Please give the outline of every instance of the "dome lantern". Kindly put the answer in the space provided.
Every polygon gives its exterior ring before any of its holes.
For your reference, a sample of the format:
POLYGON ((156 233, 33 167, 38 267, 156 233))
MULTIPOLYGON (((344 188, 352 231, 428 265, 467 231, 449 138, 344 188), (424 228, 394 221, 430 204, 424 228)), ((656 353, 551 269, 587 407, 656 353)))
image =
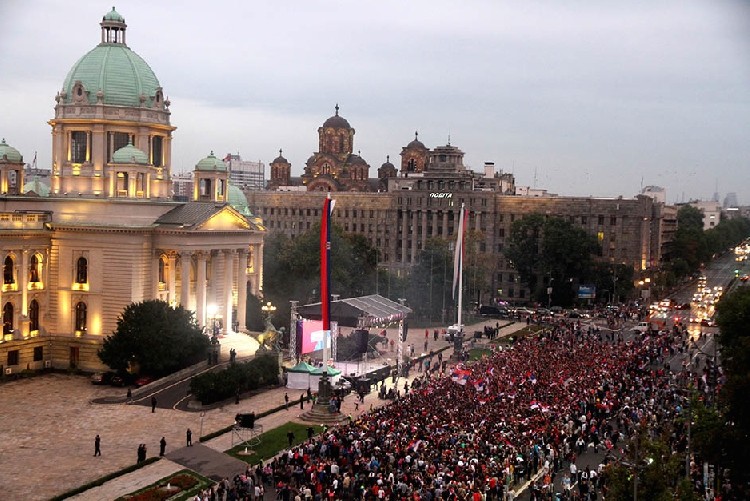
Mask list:
POLYGON ((116 11, 114 5, 111 11, 106 13, 103 17, 100 25, 102 29, 102 34, 101 43, 126 45, 125 32, 127 26, 123 17, 116 11))

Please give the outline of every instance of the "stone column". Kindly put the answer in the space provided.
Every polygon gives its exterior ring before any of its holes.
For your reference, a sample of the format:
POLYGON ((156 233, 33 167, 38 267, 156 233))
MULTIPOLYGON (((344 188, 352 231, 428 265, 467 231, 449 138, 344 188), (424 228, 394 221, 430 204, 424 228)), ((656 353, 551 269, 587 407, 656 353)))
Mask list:
POLYGON ((427 232, 427 223, 428 215, 426 210, 422 210, 421 217, 421 224, 422 236, 421 234, 422 249, 426 248, 427 232))
POLYGON ((407 251, 408 225, 408 213, 405 209, 402 212, 402 220, 401 243, 401 259, 402 267, 406 262, 407 251))
POLYGON ((176 302, 176 255, 173 251, 168 254, 168 274, 167 281, 168 297, 167 302, 171 305, 176 302))
POLYGON ((224 270, 224 283, 222 303, 223 325, 222 333, 225 334, 231 332, 232 312, 233 303, 232 298, 234 276, 233 269, 235 252, 232 250, 226 250, 223 252, 224 270))
POLYGON ((260 245, 255 245, 253 252, 254 266, 254 272, 256 276, 255 285, 253 291, 254 295, 259 296, 260 292, 263 288, 263 244, 258 244, 260 245))
POLYGON ((29 269, 29 253, 28 249, 23 249, 21 256, 21 264, 19 272, 17 274, 19 286, 21 293, 21 314, 25 316, 28 315, 28 292, 27 288, 29 269))
POLYGON ((418 233, 418 211, 412 211, 411 222, 411 227, 412 231, 411 236, 411 254, 410 263, 413 264, 416 262, 417 249, 418 233))
POLYGON ((161 255, 158 250, 154 250, 151 262, 152 298, 157 300, 159 297, 159 262, 161 255))
POLYGON ((206 326, 206 264, 207 254, 204 252, 197 252, 196 288, 196 319, 199 326, 204 327, 206 326))
MULTIPOLYGON (((447 211, 443 211, 442 226, 443 227, 442 232, 443 238, 449 238, 448 231, 448 215, 447 211)), ((451 237, 455 239, 455 235, 451 237)))
POLYGON ((180 251, 181 273, 181 292, 180 303, 185 309, 189 308, 190 277, 191 259, 191 251, 180 251))
POLYGON ((237 314, 237 318, 239 326, 238 330, 242 331, 246 330, 246 314, 247 292, 247 284, 248 280, 247 273, 247 269, 248 249, 240 249, 238 253, 239 257, 238 262, 238 278, 237 283, 238 291, 237 314))

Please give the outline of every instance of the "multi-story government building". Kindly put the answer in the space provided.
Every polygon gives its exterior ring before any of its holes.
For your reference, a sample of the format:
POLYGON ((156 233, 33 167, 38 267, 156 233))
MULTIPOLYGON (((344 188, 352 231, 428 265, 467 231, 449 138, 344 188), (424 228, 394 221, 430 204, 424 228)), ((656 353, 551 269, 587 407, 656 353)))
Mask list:
POLYGON ((0 144, 0 262, 3 280, 0 290, 0 310, 3 325, 0 340, 0 365, 5 372, 46 367, 96 369, 102 368, 96 353, 104 337, 115 331, 117 318, 129 303, 158 298, 194 311, 200 326, 220 324, 225 331, 236 325, 245 326, 247 293, 258 294, 262 286, 262 256, 263 228, 247 209, 247 203, 240 190, 229 183, 226 163, 212 155, 196 162, 189 202, 172 201, 171 142, 175 127, 170 124, 170 109, 159 81, 147 63, 126 45, 126 20, 113 9, 102 18, 100 43, 74 63, 57 95, 52 128, 52 154, 51 187, 36 179, 25 183, 23 155, 4 140, 0 144))
POLYGON ((467 207, 469 228, 480 233, 479 250, 492 270, 491 285, 482 295, 482 302, 494 298, 522 302, 530 299, 530 293, 503 254, 514 221, 533 213, 561 217, 583 228, 596 237, 601 246, 600 260, 614 264, 625 264, 633 268, 638 276, 658 265, 671 240, 673 212, 664 210, 664 205, 645 195, 628 198, 564 197, 548 194, 542 190, 528 191, 528 196, 518 196, 512 174, 496 172, 493 163, 485 164, 483 173, 476 173, 463 165, 463 151, 451 144, 429 149, 416 137, 402 149, 400 167, 396 168, 388 159, 378 170, 377 178, 367 178, 367 165, 357 155, 351 155, 354 131, 347 120, 338 115, 338 106, 335 115, 327 120, 319 130, 319 151, 308 160, 301 178, 292 178, 290 163, 281 155, 271 162, 270 190, 246 193, 250 209, 262 219, 268 231, 294 236, 304 233, 319 220, 325 192, 333 191, 336 203, 333 221, 347 231, 365 236, 378 251, 380 267, 399 274, 407 273, 431 237, 454 239, 461 203, 467 207))

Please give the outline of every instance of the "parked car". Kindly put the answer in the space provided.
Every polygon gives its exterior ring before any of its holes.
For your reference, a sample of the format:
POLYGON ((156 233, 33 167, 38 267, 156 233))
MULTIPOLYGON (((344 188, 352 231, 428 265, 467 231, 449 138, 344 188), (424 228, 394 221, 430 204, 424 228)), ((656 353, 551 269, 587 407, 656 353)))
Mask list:
POLYGON ((480 316, 484 317, 495 318, 509 318, 509 312, 507 309, 496 306, 489 305, 485 305, 480 307, 479 312, 480 316))
POLYGON ((135 381, 135 386, 137 387, 141 387, 146 385, 149 384, 155 380, 155 379, 150 376, 146 375, 145 375, 138 377, 135 381))
POLYGON ((115 375, 113 372, 97 372, 93 374, 90 379, 92 384, 99 385, 104 385, 111 384, 112 380, 115 375))

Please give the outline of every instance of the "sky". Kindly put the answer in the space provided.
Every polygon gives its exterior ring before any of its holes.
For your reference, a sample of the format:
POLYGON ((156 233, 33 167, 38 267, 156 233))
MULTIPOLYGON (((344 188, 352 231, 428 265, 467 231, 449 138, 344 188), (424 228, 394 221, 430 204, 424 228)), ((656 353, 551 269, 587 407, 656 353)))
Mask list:
POLYGON ((430 148, 450 143, 465 152, 464 164, 480 172, 485 162, 494 162, 497 170, 514 173, 517 186, 532 186, 565 196, 632 197, 649 184, 665 187, 669 204, 735 192, 740 204, 750 204, 750 2, 742 0, 516 1, 492 0, 385 0, 163 1, 143 0, 102 1, 2 0, 0 7, 0 134, 30 162, 36 152, 39 167, 51 167, 50 119, 54 116, 54 98, 74 62, 100 42, 100 19, 114 5, 127 22, 127 45, 149 63, 171 103, 173 133, 173 172, 189 171, 208 154, 238 153, 245 159, 270 163, 281 149, 292 165, 292 175, 301 175, 306 160, 318 149, 317 130, 339 104, 341 114, 355 129, 354 147, 369 164, 371 178, 388 156, 398 167, 401 149, 419 132, 419 139, 430 148))

